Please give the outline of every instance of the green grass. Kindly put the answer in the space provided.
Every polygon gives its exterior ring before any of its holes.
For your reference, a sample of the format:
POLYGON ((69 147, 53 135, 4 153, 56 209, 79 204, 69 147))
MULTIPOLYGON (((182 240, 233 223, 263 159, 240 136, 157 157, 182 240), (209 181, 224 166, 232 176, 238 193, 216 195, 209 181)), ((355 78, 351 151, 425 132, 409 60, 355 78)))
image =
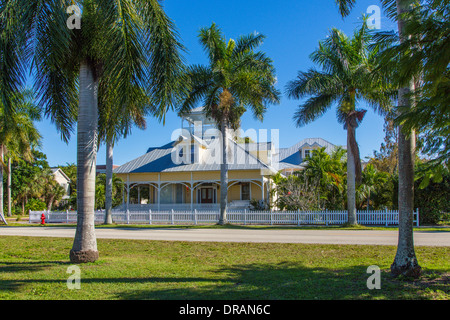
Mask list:
POLYGON ((0 299, 102 299, 259 299, 419 299, 450 299, 449 266, 450 247, 417 247, 416 251, 419 262, 424 270, 424 276, 418 280, 392 278, 389 273, 389 267, 393 260, 396 248, 389 246, 361 246, 251 243, 215 243, 115 240, 97 239, 100 258, 97 262, 81 265, 81 290, 68 290, 66 282, 70 274, 66 273, 69 266, 68 253, 72 246, 72 239, 23 237, 0 237, 0 299), (369 275, 366 271, 369 265, 378 265, 382 270, 380 290, 367 290, 366 282, 369 275))

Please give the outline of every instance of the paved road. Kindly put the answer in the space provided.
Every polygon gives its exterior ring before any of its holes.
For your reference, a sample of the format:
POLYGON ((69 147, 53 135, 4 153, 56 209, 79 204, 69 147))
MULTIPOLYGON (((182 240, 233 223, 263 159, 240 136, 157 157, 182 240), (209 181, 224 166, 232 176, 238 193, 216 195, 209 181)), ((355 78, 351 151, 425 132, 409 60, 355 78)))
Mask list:
MULTIPOLYGON (((229 229, 157 228, 96 228, 96 236, 100 239, 127 239, 150 240, 181 241, 204 241, 227 242, 260 242, 283 243, 338 244, 393 245, 397 245, 398 231, 358 230, 311 230, 291 229, 287 230, 229 229)), ((12 227, 0 227, 0 236, 23 236, 58 237, 74 237, 75 229, 67 227, 12 227)), ((450 232, 424 231, 414 231, 414 241, 416 246, 450 246, 450 232)))

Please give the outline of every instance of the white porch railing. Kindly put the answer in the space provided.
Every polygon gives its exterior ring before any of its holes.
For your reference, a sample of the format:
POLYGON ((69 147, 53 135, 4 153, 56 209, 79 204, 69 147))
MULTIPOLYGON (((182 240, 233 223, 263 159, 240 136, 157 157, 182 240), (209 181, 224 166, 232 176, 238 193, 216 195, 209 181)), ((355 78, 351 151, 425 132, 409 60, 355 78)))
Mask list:
MULTIPOLYGON (((252 224, 263 225, 340 225, 347 222, 347 211, 261 211, 239 210, 227 209, 227 220, 233 224, 241 224, 248 225, 252 224)), ((217 223, 219 219, 219 210, 187 210, 178 211, 173 209, 167 210, 153 210, 113 210, 112 214, 112 218, 115 223, 124 224, 206 224, 217 223)), ((362 225, 381 225, 385 226, 394 225, 398 225, 398 211, 388 210, 381 210, 377 211, 357 211, 357 222, 362 225)), ((77 219, 77 215, 76 211, 55 212, 41 211, 29 211, 29 223, 40 223, 41 215, 44 214, 46 223, 76 223, 77 219)), ((95 223, 104 223, 104 211, 95 211, 95 223)), ((419 210, 414 211, 414 224, 419 227, 419 210)))

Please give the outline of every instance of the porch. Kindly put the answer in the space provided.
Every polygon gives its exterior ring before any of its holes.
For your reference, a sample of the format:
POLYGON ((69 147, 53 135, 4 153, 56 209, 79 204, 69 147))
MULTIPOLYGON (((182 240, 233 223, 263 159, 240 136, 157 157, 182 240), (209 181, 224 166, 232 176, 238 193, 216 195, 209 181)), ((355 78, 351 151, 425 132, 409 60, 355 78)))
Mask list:
MULTIPOLYGON (((132 181, 128 175, 127 180, 124 186, 122 204, 114 209, 119 210, 140 210, 167 211, 174 210, 179 211, 198 210, 202 211, 207 210, 218 210, 220 206, 220 180, 216 179, 212 180, 202 180, 178 181, 174 180, 142 181, 132 181)), ((260 179, 229 179, 228 184, 228 208, 237 210, 250 209, 250 202, 252 199, 265 202, 269 201, 270 189, 270 180, 262 175, 260 179)))

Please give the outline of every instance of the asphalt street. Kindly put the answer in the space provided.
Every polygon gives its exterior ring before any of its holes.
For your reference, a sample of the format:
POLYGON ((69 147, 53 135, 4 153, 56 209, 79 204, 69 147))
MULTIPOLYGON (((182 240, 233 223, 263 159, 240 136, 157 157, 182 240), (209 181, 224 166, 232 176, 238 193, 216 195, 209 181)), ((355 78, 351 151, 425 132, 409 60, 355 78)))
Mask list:
MULTIPOLYGON (((397 245, 398 235, 398 230, 330 230, 274 229, 246 229, 170 228, 96 228, 96 237, 100 239, 127 239, 150 240, 177 241, 224 242, 256 242, 279 243, 337 244, 372 245, 397 245)), ((75 234, 75 227, 47 227, 43 226, 31 227, 1 226, 0 231, 0 236, 24 236, 47 237, 68 237, 73 238, 75 234)), ((414 242, 416 246, 450 246, 450 232, 442 231, 414 231, 414 242)))

